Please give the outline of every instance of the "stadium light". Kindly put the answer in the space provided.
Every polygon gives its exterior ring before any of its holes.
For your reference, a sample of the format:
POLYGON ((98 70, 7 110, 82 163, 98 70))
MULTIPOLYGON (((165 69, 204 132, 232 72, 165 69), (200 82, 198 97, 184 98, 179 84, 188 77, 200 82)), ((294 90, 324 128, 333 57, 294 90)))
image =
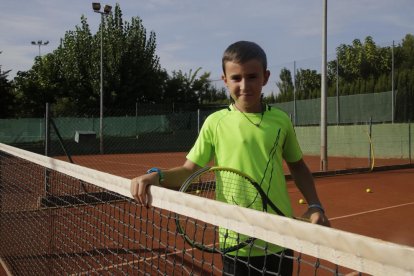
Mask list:
POLYGON ((92 5, 94 12, 101 14, 101 24, 102 28, 101 30, 100 61, 100 127, 99 131, 100 141, 100 152, 102 155, 104 151, 103 142, 103 36, 104 16, 105 16, 109 15, 113 7, 109 5, 105 5, 103 11, 101 11, 101 4, 98 2, 93 2, 92 5))
POLYGON ((38 55, 40 58, 41 54, 41 46, 44 46, 49 44, 49 41, 44 41, 44 42, 41 40, 37 40, 39 41, 32 41, 31 44, 33 45, 37 45, 39 49, 39 53, 38 55))

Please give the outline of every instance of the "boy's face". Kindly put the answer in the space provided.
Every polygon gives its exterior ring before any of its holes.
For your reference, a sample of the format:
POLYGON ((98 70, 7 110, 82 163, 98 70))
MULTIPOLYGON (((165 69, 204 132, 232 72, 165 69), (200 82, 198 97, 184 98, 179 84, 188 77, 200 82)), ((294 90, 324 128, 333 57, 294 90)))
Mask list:
POLYGON ((226 73, 221 76, 230 92, 231 96, 235 102, 237 108, 244 112, 261 112, 261 94, 262 88, 268 81, 270 74, 269 70, 264 70, 261 62, 255 59, 253 59, 242 64, 236 63, 230 61, 225 63, 224 69, 226 73))

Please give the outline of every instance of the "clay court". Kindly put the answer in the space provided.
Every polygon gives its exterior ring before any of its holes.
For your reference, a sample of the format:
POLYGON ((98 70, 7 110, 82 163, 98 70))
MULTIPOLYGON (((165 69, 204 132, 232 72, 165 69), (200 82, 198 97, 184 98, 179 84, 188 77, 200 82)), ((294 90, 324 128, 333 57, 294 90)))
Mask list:
MULTIPOLYGON (((383 170, 371 172, 366 159, 336 158, 329 158, 329 175, 315 177, 317 190, 330 218, 332 227, 338 229, 404 245, 414 246, 414 221, 409 219, 414 212, 414 168, 407 168, 395 170, 383 170), (346 174, 346 169, 354 172, 346 174), (358 173, 353 169, 358 168, 358 173), (369 188, 370 192, 365 191, 369 188)), ((130 179, 145 172, 148 168, 155 165, 164 168, 168 168, 181 165, 185 157, 185 153, 152 153, 144 154, 103 155, 85 156, 72 156, 73 160, 76 164, 88 167, 130 179)), ((126 255, 124 263, 115 266, 111 265, 104 265, 102 270, 108 271, 132 264, 139 264, 144 261, 149 273, 154 273, 153 267, 159 267, 167 273, 171 272, 171 264, 162 263, 166 260, 173 262, 180 260, 177 269, 183 265, 195 266, 189 258, 183 256, 183 248, 187 247, 187 251, 193 251, 181 239, 177 239, 172 252, 158 252, 143 251, 139 257, 126 255), (158 254, 163 254, 161 260, 158 254)), ((164 224, 162 228, 171 229, 155 235, 160 245, 169 240, 175 228, 174 221, 162 211, 155 211, 147 212, 145 208, 141 208, 135 216, 164 224), (166 217, 168 225, 164 225, 166 217)), ((306 204, 300 204, 301 195, 291 180, 288 180, 288 187, 295 214, 298 216, 306 210, 306 204)), ((319 173, 319 157, 306 157, 305 159, 312 172, 319 173)), ((136 244, 142 242, 154 246, 153 238, 139 234, 134 241, 128 241, 136 244)), ((133 228, 138 229, 144 227, 147 233, 157 233, 151 224, 140 225, 141 218, 133 228)), ((212 261, 220 268, 220 255, 206 257, 207 264, 212 261)), ((376 160, 384 166, 395 164, 397 160, 376 160)), ((101 216, 106 213, 111 213, 111 209, 106 210, 103 206, 100 212, 91 216, 101 216)), ((194 266, 196 273, 203 273, 203 268, 194 266)), ((200 258, 203 253, 194 251, 194 258, 200 258)), ((127 217, 121 218, 115 213, 119 220, 125 222, 129 221, 127 217)), ((109 228, 116 227, 115 223, 108 221, 109 228)), ((76 231, 76 227, 70 227, 66 231, 76 231)), ((83 212, 74 215, 82 218, 83 212)), ((118 206, 130 207, 122 203, 118 206)), ((100 272, 93 267, 92 271, 100 272)), ((71 216, 75 213, 68 211, 71 216)), ((129 225, 124 223, 124 228, 129 225)), ((87 260, 89 256, 82 259, 87 260)))

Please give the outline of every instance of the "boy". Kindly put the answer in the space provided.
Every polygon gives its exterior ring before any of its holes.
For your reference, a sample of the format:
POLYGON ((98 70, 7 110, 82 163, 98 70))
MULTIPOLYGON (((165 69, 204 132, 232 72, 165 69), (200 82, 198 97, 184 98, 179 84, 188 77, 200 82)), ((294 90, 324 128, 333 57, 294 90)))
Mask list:
MULTIPOLYGON (((260 46, 252 42, 240 41, 229 46, 225 51, 222 58, 223 80, 229 91, 234 103, 227 108, 214 113, 207 118, 193 147, 188 154, 183 166, 163 171, 153 168, 145 175, 132 179, 131 184, 131 193, 135 199, 146 206, 148 205, 148 197, 146 190, 149 185, 160 185, 169 188, 178 188, 191 174, 204 166, 214 158, 215 165, 233 168, 242 171, 257 181, 268 194, 269 198, 278 205, 279 209, 288 217, 292 217, 292 210, 288 194, 282 164, 284 158, 297 186, 309 204, 309 209, 303 216, 309 218, 311 222, 329 226, 329 222, 318 198, 311 173, 302 159, 302 154, 292 125, 288 116, 280 110, 262 104, 261 97, 262 87, 269 81, 270 73, 267 69, 267 61, 266 54, 260 46)), ((290 275, 292 271, 292 263, 291 258, 284 258, 279 272, 279 259, 276 255, 264 256, 263 252, 241 248, 236 254, 237 258, 228 254, 223 257, 223 274, 238 275, 252 275, 251 266, 262 270, 265 265, 267 271, 278 272, 282 275, 290 275)), ((283 255, 292 255, 292 251, 279 248, 283 255)))

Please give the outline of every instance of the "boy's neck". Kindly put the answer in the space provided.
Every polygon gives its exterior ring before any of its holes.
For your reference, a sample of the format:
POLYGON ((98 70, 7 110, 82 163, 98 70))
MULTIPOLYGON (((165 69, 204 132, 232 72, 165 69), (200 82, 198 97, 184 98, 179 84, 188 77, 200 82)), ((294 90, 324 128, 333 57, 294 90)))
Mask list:
POLYGON ((262 113, 263 111, 263 104, 260 102, 259 104, 252 106, 241 105, 240 103, 235 103, 233 104, 238 111, 246 113, 262 113))

